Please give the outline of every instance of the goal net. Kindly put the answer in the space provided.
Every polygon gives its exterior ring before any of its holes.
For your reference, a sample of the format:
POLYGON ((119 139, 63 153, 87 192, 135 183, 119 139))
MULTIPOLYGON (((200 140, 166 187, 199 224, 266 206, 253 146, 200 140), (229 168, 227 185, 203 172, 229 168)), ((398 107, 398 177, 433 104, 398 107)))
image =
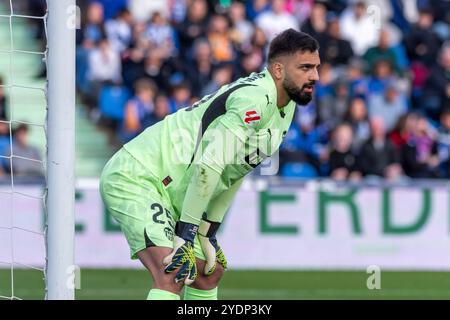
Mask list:
POLYGON ((67 280, 72 276, 65 271, 73 264, 73 179, 74 123, 73 119, 74 89, 72 78, 74 59, 74 32, 67 23, 70 5, 74 5, 74 0, 49 0, 45 1, 3 0, 0 4, 0 299, 25 299, 30 298, 73 299, 73 291, 67 280), (31 254, 27 247, 31 242, 39 249, 31 254))

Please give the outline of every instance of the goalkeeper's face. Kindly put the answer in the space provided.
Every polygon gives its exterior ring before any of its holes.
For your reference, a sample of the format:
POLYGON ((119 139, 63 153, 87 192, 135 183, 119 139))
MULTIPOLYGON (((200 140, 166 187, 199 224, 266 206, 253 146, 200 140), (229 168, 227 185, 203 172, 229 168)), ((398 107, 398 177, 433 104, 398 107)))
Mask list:
POLYGON ((282 82, 283 87, 290 99, 301 105, 307 105, 312 99, 314 90, 314 86, 319 79, 318 70, 320 63, 319 53, 306 51, 304 52, 300 52, 289 57, 286 62, 284 78, 282 82))

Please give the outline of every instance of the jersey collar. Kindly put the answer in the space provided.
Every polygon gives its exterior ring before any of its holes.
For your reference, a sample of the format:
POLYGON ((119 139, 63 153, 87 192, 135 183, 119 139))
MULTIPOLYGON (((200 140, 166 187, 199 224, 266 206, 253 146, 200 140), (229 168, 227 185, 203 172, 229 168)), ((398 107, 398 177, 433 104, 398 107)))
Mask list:
POLYGON ((292 100, 288 102, 289 103, 281 108, 277 107, 277 91, 275 83, 273 78, 269 71, 266 66, 261 73, 265 74, 263 85, 268 91, 269 93, 269 101, 277 108, 282 112, 284 110, 288 107, 292 106, 294 104, 295 106, 295 104, 292 100))

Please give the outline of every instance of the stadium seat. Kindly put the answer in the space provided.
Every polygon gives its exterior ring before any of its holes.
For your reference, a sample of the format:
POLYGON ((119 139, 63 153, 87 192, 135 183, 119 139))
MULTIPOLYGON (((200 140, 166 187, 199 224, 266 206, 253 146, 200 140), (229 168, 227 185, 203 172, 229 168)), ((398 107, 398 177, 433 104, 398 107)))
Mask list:
POLYGON ((129 91, 126 87, 120 86, 112 86, 108 85, 103 87, 100 93, 100 97, 99 102, 101 114, 105 117, 111 119, 119 121, 123 119, 124 115, 124 109, 127 102, 130 99, 131 95, 129 91))
POLYGON ((281 174, 283 177, 288 178, 305 179, 314 178, 318 176, 317 170, 311 164, 303 162, 300 162, 296 163, 287 163, 283 166, 281 174))
POLYGON ((76 84, 79 90, 84 93, 88 91, 87 87, 89 82, 87 80, 88 65, 87 60, 87 55, 88 55, 86 50, 82 48, 77 48, 76 55, 76 84))
POLYGON ((404 70, 410 67, 410 62, 407 55, 406 50, 404 46, 400 44, 398 44, 392 47, 398 64, 401 70, 404 70))

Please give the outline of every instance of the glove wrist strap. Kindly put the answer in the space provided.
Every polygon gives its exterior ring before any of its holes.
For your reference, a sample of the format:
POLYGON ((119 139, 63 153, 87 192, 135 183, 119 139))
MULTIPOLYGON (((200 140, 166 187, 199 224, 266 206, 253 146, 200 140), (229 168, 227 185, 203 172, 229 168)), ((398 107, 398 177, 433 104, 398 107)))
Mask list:
POLYGON ((180 221, 178 221, 175 228, 175 234, 179 237, 187 241, 193 242, 198 230, 198 226, 194 224, 180 221))
POLYGON ((222 223, 210 221, 204 218, 201 222, 199 228, 199 234, 205 237, 206 237, 210 238, 215 236, 221 224, 222 223))

